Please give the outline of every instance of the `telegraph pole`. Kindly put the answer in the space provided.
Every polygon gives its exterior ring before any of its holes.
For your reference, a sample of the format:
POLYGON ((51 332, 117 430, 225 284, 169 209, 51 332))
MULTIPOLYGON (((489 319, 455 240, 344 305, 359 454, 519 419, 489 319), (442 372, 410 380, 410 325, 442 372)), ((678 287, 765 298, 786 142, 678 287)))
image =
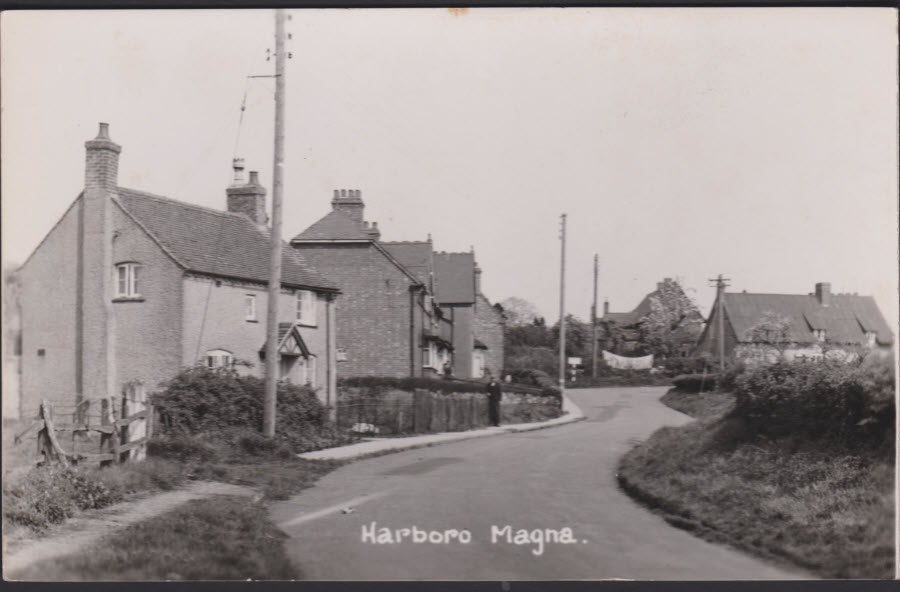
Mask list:
POLYGON ((724 372, 725 368, 724 327, 724 293, 725 289, 728 285, 729 278, 725 278, 720 273, 717 278, 708 280, 711 284, 716 286, 717 290, 717 297, 716 301, 718 322, 718 339, 719 361, 720 372, 724 372))
POLYGON ((597 307, 598 261, 598 254, 594 254, 594 267, 593 302, 591 311, 592 333, 592 348, 591 352, 592 358, 592 377, 596 377, 597 363, 597 307))
POLYGON ((559 345, 559 383, 561 392, 564 392, 566 379, 566 355, 565 350, 566 336, 565 313, 565 259, 566 237, 566 214, 561 214, 561 228, 560 232, 561 246, 560 292, 560 314, 559 345))
POLYGON ((278 303, 281 285, 282 244, 281 237, 283 181, 284 146, 285 56, 285 25, 286 15, 284 9, 277 9, 275 15, 275 108, 274 153, 272 206, 271 252, 267 312, 267 334, 266 345, 263 432, 266 437, 273 437, 275 433, 278 377, 279 368, 278 343, 278 303))

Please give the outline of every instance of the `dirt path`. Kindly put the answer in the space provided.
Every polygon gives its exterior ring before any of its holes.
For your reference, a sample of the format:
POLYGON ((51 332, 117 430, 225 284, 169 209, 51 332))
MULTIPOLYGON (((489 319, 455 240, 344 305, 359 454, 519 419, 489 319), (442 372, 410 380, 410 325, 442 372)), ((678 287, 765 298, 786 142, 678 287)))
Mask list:
POLYGON ((80 552, 100 539, 120 529, 162 514, 190 501, 215 495, 239 495, 252 496, 259 493, 252 488, 217 482, 199 481, 181 489, 123 502, 103 509, 86 512, 55 527, 39 540, 17 541, 4 540, 3 575, 5 580, 16 580, 16 574, 36 563, 80 552))

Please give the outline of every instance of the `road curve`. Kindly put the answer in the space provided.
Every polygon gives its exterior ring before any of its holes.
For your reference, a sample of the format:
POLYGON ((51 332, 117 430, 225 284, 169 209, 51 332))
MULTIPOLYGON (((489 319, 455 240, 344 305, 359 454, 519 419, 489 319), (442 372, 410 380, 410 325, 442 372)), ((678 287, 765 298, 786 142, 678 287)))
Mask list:
POLYGON ((691 419, 658 403, 664 387, 571 390, 570 395, 587 416, 585 421, 533 432, 506 434, 402 452, 354 462, 325 476, 313 487, 271 508, 271 518, 289 535, 286 550, 308 580, 562 580, 627 579, 653 580, 794 579, 811 577, 800 570, 786 570, 730 548, 706 542, 672 526, 634 502, 618 488, 615 477, 616 462, 629 449, 661 426, 683 424, 691 419))

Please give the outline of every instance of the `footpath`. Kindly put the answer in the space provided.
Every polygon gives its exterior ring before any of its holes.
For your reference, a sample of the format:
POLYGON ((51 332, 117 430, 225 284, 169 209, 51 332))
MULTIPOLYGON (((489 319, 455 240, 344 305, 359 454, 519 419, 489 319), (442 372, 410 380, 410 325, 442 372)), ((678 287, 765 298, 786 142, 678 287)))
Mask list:
POLYGON ((362 442, 345 446, 325 449, 299 454, 300 458, 311 460, 348 460, 367 456, 399 451, 456 441, 502 434, 537 430, 567 424, 584 419, 584 415, 578 406, 567 397, 563 395, 562 415, 558 418, 537 422, 504 425, 460 432, 446 432, 417 436, 394 438, 369 438, 362 442))
POLYGON ((106 508, 87 511, 56 526, 43 538, 26 542, 21 545, 7 545, 4 539, 3 568, 4 580, 16 580, 19 573, 35 564, 83 551, 103 537, 130 525, 146 520, 171 510, 189 501, 217 495, 257 496, 258 492, 252 488, 217 482, 197 481, 184 488, 118 503, 106 508))

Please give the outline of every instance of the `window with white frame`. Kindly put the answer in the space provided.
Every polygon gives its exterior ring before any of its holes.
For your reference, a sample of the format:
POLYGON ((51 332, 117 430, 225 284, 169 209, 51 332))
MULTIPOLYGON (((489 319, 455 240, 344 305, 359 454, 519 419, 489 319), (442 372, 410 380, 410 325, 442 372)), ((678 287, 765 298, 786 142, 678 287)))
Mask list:
POLYGON ((256 295, 252 294, 245 294, 245 320, 250 321, 257 321, 256 300, 256 295))
POLYGON ((205 362, 207 367, 212 369, 219 368, 227 368, 233 366, 233 355, 225 350, 218 349, 214 350, 206 351, 205 362))
POLYGON ((427 367, 431 368, 435 367, 436 359, 436 350, 435 346, 433 342, 430 342, 424 346, 422 351, 423 355, 423 359, 422 363, 423 367, 427 367))
POLYGON ((297 300, 296 319, 299 323, 306 325, 316 325, 316 293, 306 290, 299 290, 296 296, 297 300))
POLYGON ((141 266, 136 263, 131 262, 118 264, 116 268, 115 298, 132 298, 140 296, 140 289, 139 278, 141 266))
POLYGON ((872 347, 876 345, 877 334, 873 331, 867 331, 865 334, 866 346, 872 347))
POLYGON ((815 338, 820 342, 824 342, 826 338, 826 331, 823 329, 817 329, 813 331, 815 338))

